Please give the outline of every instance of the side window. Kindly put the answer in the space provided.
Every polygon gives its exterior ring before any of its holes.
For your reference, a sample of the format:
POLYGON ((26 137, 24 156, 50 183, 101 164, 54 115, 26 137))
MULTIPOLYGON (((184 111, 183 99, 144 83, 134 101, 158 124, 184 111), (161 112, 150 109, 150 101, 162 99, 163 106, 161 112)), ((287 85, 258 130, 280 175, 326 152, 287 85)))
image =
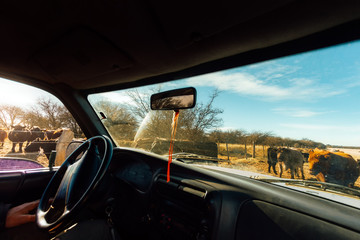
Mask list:
POLYGON ((84 136, 76 121, 62 103, 54 96, 42 90, 26 85, 0 78, 0 88, 3 92, 0 96, 0 171, 23 170, 57 166, 61 165, 65 158, 74 147, 76 145, 83 140, 84 136))

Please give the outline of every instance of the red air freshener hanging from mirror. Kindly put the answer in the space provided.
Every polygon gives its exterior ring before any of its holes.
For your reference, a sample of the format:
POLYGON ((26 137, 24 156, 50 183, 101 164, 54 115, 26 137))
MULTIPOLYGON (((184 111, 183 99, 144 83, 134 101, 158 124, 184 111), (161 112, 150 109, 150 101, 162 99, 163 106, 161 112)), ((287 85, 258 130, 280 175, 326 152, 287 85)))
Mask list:
POLYGON ((168 161, 167 178, 167 182, 171 181, 170 180, 170 165, 172 161, 173 148, 175 139, 176 132, 178 120, 179 114, 179 110, 175 110, 173 116, 171 132, 170 142, 169 155, 168 161))

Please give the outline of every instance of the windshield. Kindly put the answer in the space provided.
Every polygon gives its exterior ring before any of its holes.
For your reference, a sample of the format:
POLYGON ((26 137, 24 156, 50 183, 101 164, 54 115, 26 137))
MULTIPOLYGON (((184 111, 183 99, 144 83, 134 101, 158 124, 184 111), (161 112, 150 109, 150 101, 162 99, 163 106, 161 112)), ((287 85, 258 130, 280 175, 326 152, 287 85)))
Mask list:
POLYGON ((110 92, 91 94, 89 100, 118 146, 133 147, 167 156, 169 152, 173 111, 153 111, 150 107, 150 96, 155 93, 185 87, 194 87, 197 92, 197 104, 193 109, 180 110, 174 147, 174 158, 187 163, 207 166, 218 169, 231 169, 232 173, 250 176, 254 176, 258 179, 270 178, 306 180, 328 183, 358 190, 360 186, 358 160, 360 156, 360 111, 358 105, 360 101, 360 42, 352 42, 328 48, 212 73, 164 83, 110 92))

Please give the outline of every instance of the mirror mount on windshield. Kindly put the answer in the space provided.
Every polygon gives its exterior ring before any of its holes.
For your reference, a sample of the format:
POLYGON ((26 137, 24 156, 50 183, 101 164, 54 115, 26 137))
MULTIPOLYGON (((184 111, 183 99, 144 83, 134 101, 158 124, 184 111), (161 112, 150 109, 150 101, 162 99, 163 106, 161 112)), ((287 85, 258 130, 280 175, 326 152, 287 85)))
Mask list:
POLYGON ((185 88, 167 91, 154 94, 151 97, 151 109, 154 110, 176 110, 193 108, 195 106, 196 102, 196 89, 192 87, 187 87, 189 88, 185 88))

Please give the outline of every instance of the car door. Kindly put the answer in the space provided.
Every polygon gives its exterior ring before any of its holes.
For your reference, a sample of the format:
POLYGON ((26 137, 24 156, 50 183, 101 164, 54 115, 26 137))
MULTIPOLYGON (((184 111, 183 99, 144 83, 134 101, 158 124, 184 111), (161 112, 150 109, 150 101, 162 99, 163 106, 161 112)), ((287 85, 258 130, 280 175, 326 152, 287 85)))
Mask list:
POLYGON ((0 202, 9 203, 15 205, 24 202, 39 199, 47 184, 57 169, 69 154, 73 147, 68 148, 69 144, 73 142, 79 144, 84 137, 82 132, 74 119, 61 102, 52 95, 42 90, 1 78, 0 79, 0 86, 4 93, 0 98, 0 202))

